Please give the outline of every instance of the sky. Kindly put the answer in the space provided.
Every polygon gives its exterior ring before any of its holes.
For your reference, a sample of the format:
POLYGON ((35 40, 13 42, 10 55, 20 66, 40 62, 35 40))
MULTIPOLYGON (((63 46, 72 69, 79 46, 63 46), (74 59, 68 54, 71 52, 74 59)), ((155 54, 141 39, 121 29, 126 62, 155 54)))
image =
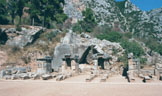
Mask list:
MULTIPOLYGON (((139 8, 144 11, 150 11, 150 10, 162 7, 162 0, 131 0, 132 4, 133 3, 139 8)), ((124 1, 122 0, 115 0, 118 1, 124 1)))

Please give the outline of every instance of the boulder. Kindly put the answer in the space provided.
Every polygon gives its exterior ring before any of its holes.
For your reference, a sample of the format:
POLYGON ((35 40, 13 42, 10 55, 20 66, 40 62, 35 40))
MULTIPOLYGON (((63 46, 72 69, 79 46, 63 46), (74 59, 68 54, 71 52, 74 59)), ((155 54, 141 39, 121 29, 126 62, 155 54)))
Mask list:
POLYGON ((9 75, 5 75, 4 78, 6 80, 11 80, 11 77, 13 76, 9 75))
POLYGON ((39 79, 40 79, 40 75, 39 74, 35 74, 32 76, 34 80, 39 79))
POLYGON ((60 81, 63 80, 63 75, 60 75, 56 77, 56 81, 60 81))
POLYGON ((13 74, 11 77, 11 80, 15 80, 20 78, 21 77, 17 74, 13 74))
POLYGON ((86 78, 86 82, 89 82, 93 80, 97 75, 93 74, 91 75, 90 76, 86 78))
POLYGON ((23 80, 30 79, 29 75, 25 73, 21 74, 20 73, 20 78, 23 80))
POLYGON ((42 74, 42 80, 47 80, 52 78, 52 76, 48 74, 44 74, 43 76, 42 74))
POLYGON ((24 28, 23 27, 21 32, 16 31, 12 28, 6 29, 5 31, 9 36, 9 38, 7 42, 6 43, 7 45, 15 47, 23 48, 25 46, 34 42, 44 30, 42 27, 34 27, 30 28, 27 28, 29 29, 24 28), (14 34, 15 32, 15 36, 14 34), (17 35, 18 34, 20 35, 17 35))

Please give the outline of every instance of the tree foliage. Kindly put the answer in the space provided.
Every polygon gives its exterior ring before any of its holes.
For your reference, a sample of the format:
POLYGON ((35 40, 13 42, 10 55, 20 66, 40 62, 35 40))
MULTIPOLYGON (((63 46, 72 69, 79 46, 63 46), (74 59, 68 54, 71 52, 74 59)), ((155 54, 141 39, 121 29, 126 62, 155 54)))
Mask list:
POLYGON ((131 42, 127 40, 123 40, 120 42, 122 47, 125 49, 126 53, 132 53, 135 55, 133 56, 139 57, 143 55, 144 55, 144 50, 143 49, 137 42, 133 41, 131 42))
POLYGON ((0 24, 8 24, 9 22, 10 21, 6 18, 7 16, 7 12, 6 3, 7 5, 6 0, 0 0, 0 24))
POLYGON ((97 25, 94 14, 92 9, 88 8, 86 8, 86 10, 82 12, 83 16, 84 16, 83 20, 78 22, 77 24, 73 26, 73 31, 75 32, 79 31, 78 32, 82 31, 80 32, 92 32, 94 27, 97 25))
POLYGON ((121 40, 123 35, 122 34, 118 32, 112 31, 113 32, 109 32, 106 34, 107 33, 99 35, 96 37, 102 40, 105 39, 112 42, 120 42, 121 40))
POLYGON ((14 20, 16 16, 17 12, 17 8, 18 10, 17 5, 17 0, 9 0, 8 5, 8 11, 11 16, 12 20, 11 19, 12 24, 14 24, 14 20))
POLYGON ((121 45, 125 50, 126 54, 131 53, 133 53, 136 57, 140 57, 140 56, 144 55, 144 50, 143 49, 137 42, 133 41, 129 41, 128 38, 125 38, 125 33, 123 36, 123 34, 119 32, 115 32, 111 31, 113 32, 107 32, 107 34, 96 35, 98 36, 96 37, 102 40, 104 39, 112 42, 119 42, 121 45))
POLYGON ((19 0, 17 1, 17 5, 18 9, 17 7, 17 13, 19 17, 19 22, 21 25, 21 18, 23 14, 23 10, 25 6, 25 1, 23 0, 19 0))
POLYGON ((30 24, 33 25, 41 25, 45 27, 49 27, 53 21, 57 23, 58 24, 62 24, 67 18, 67 17, 64 13, 63 8, 64 2, 65 4, 64 0, 0 0, 0 24, 8 23, 7 20, 7 18, 11 18, 11 21, 10 21, 13 25, 15 22, 14 23, 16 16, 19 16, 19 21, 20 25, 22 23, 21 20, 24 13, 26 12, 28 13, 30 17, 28 21, 29 22, 30 20, 30 24))

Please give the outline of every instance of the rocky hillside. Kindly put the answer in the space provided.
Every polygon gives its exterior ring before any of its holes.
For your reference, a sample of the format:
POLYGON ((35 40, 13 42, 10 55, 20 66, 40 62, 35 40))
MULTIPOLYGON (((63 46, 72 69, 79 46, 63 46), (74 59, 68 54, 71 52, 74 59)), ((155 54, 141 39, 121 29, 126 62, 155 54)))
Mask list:
MULTIPOLYGON (((128 0, 117 2, 114 0, 65 0, 64 13, 69 17, 72 24, 74 24, 81 20, 84 20, 84 17, 82 13, 87 8, 91 8, 94 13, 95 18, 98 25, 101 26, 103 25, 106 26, 108 31, 117 31, 120 36, 115 36, 108 39, 116 38, 119 39, 118 37, 123 38, 118 41, 125 41, 125 37, 127 38, 126 41, 129 41, 134 38, 136 42, 140 43, 145 52, 141 57, 143 58, 147 58, 148 60, 147 64, 154 64, 151 62, 158 61, 153 59, 153 58, 157 57, 160 65, 162 61, 160 54, 162 55, 162 46, 158 43, 162 43, 162 8, 152 10, 148 12, 142 11, 128 0), (157 44, 152 43, 152 46, 150 43, 149 49, 147 44, 143 44, 141 39, 148 40, 155 40, 157 44), (131 33, 132 36, 121 37, 127 33, 131 33), (155 44, 159 48, 153 51, 157 52, 152 52, 153 49, 155 49, 155 44)), ((48 55, 53 56, 53 52, 57 49, 56 45, 60 42, 60 38, 64 37, 65 33, 68 29, 64 30, 63 28, 56 27, 56 29, 46 29, 42 27, 34 26, 22 26, 21 30, 15 26, 8 27, 0 26, 0 65, 5 64, 24 64, 22 65, 33 63, 37 57, 43 57, 48 55)), ((91 42, 94 45, 100 46, 101 49, 108 48, 107 45, 111 48, 107 51, 109 55, 114 58, 116 58, 112 60, 117 60, 120 56, 114 57, 113 51, 117 50, 110 47, 109 44, 114 44, 115 48, 119 45, 119 42, 122 46, 121 42, 111 41, 112 40, 106 41, 108 38, 105 40, 98 40, 106 38, 101 38, 97 39, 92 36, 92 38, 83 38, 87 41, 83 42, 77 38, 81 39, 81 37, 76 37, 80 35, 73 35, 76 36, 73 41, 77 41, 82 43, 79 45, 91 46, 91 42)), ((139 47, 134 48, 134 42, 128 43, 128 47, 134 51, 133 49, 138 49, 139 47), (132 43, 133 47, 132 48, 130 44, 132 43)), ((108 34, 105 35, 113 36, 115 34, 108 34)), ((76 47, 78 43, 72 45, 76 47)), ((70 24, 68 26, 72 27, 70 24)), ((149 43, 151 42, 146 41, 149 43)), ((106 36, 101 36, 104 37, 106 36)))
POLYGON ((149 12, 142 11, 133 4, 132 4, 130 0, 120 1, 122 2, 117 2, 114 0, 65 0, 66 6, 65 4, 64 10, 67 15, 71 18, 72 18, 73 23, 75 23, 79 20, 81 20, 83 19, 82 12, 86 7, 91 8, 94 12, 96 19, 99 25, 106 25, 111 29, 116 29, 117 31, 126 32, 132 32, 134 35, 135 36, 143 38, 156 37, 159 42, 161 42, 162 28, 161 29, 162 23, 160 22, 162 19, 161 20, 162 14, 162 8, 156 9, 149 12))

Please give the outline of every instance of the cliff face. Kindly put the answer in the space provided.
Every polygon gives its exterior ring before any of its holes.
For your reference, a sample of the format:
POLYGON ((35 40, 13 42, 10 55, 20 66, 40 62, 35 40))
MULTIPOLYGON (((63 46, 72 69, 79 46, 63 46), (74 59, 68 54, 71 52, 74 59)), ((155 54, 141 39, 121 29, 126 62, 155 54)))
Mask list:
POLYGON ((153 36, 159 39, 162 37, 162 27, 161 29, 162 23, 161 24, 162 18, 162 8, 156 9, 149 12, 146 12, 141 10, 133 4, 132 4, 130 0, 120 1, 122 2, 117 2, 114 0, 65 0, 65 4, 66 2, 64 9, 65 13, 73 20, 73 23, 75 23, 79 20, 82 20, 83 16, 82 15, 82 11, 85 10, 86 7, 91 8, 94 12, 96 19, 97 20, 99 25, 105 25, 105 24, 111 28, 117 27, 119 28, 121 32, 131 32, 136 36, 143 38, 149 38, 149 36, 153 36))

